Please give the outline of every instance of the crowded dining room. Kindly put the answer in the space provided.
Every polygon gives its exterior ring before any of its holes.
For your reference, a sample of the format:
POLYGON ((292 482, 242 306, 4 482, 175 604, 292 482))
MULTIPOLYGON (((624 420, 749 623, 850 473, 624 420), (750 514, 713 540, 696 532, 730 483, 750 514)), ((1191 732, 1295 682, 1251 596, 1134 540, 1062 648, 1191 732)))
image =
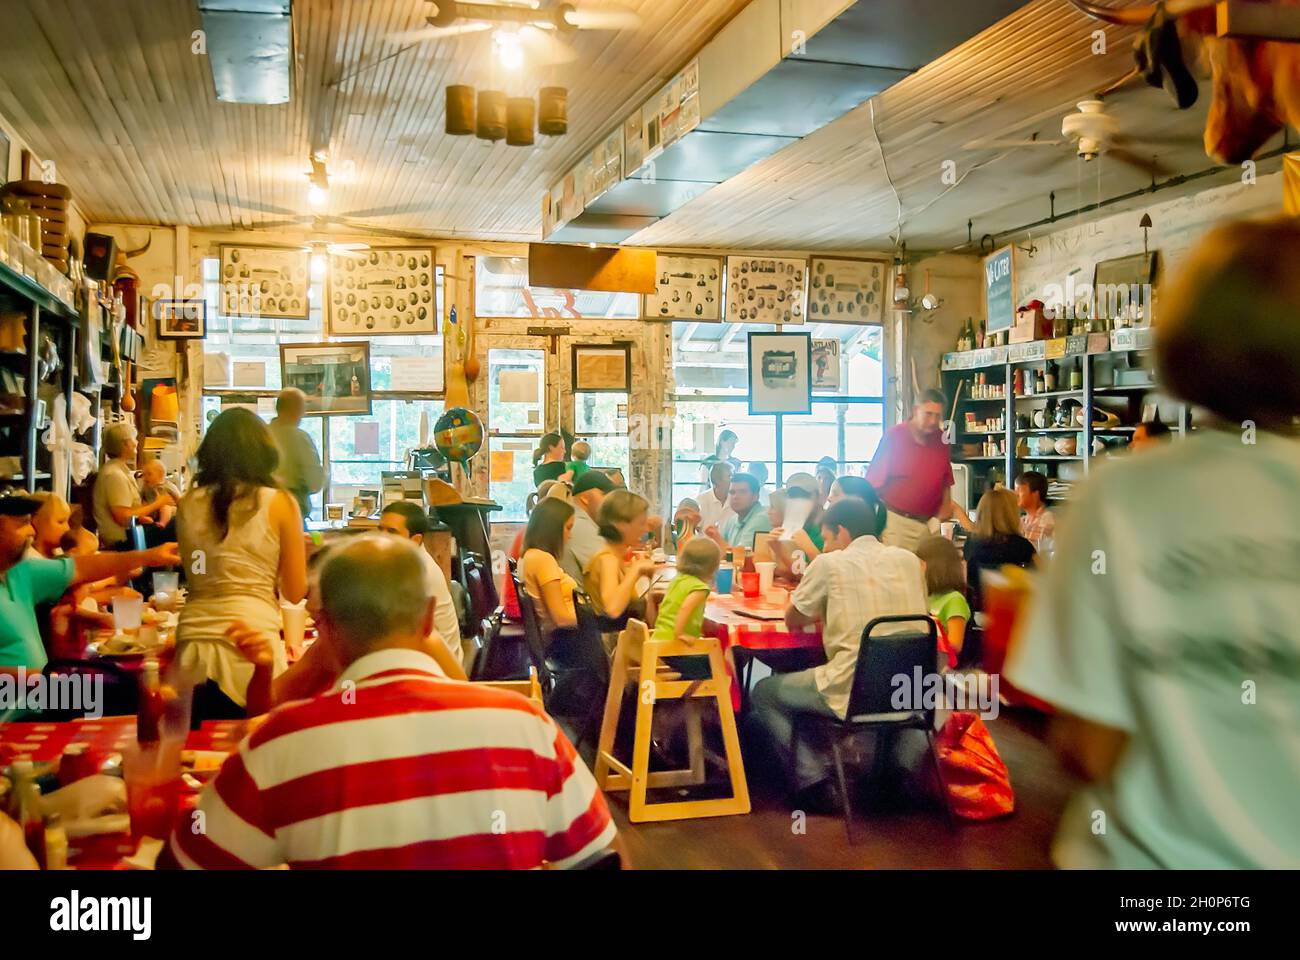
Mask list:
MULTIPOLYGON (((1300 3, 1262 0, 3 0, 0 25, 0 867, 72 875, 30 890, 84 889, 129 870, 155 900, 197 895, 173 870, 976 871, 1036 904, 1060 894, 1071 875, 1095 878, 1083 922, 1112 933, 1129 920, 1249 931, 1248 875, 1300 867, 1300 418, 1300 44, 1300 3), (1135 872, 1153 870, 1214 872, 1207 905, 1135 872)), ((91 929, 73 890, 50 929, 91 929)), ((894 880, 869 896, 907 899, 894 880)))

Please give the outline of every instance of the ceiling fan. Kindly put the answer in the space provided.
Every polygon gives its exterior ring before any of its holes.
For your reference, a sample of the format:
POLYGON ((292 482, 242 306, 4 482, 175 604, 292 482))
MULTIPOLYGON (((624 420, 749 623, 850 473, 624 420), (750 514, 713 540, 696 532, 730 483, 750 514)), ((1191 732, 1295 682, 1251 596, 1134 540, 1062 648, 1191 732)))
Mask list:
POLYGON ((370 244, 363 242, 333 242, 322 240, 311 240, 300 248, 308 253, 323 253, 333 257, 343 257, 360 260, 365 259, 365 251, 370 250, 370 244))
POLYGON ((641 17, 634 10, 624 7, 588 7, 565 3, 543 4, 542 0, 499 0, 493 2, 466 2, 462 0, 437 0, 431 4, 432 12, 425 19, 428 27, 394 34, 393 38, 403 44, 445 39, 492 30, 495 53, 503 65, 512 69, 518 68, 526 58, 539 65, 561 64, 577 59, 578 52, 561 37, 577 30, 611 30, 636 29, 641 23, 641 17))

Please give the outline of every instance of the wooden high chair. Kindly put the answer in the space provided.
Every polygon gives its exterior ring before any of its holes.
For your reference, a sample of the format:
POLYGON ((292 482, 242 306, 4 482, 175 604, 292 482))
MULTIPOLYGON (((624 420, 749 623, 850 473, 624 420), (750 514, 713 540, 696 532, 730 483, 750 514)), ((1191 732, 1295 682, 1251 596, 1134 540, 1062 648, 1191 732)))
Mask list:
POLYGON ((720 646, 714 638, 703 638, 692 644, 651 640, 646 624, 633 618, 618 636, 594 771, 598 786, 604 791, 629 790, 629 819, 634 823, 750 813, 751 807, 730 694, 730 677, 726 671, 720 646), (705 775, 700 709, 705 698, 717 703, 732 794, 726 798, 647 803, 647 791, 652 788, 692 786, 704 783, 705 775), (653 712, 659 700, 686 700, 690 767, 678 770, 649 773, 653 712), (637 705, 632 766, 627 766, 612 754, 624 696, 629 680, 637 686, 637 705), (711 677, 701 680, 683 680, 663 662, 662 657, 708 655, 711 677), (640 650, 639 672, 636 663, 636 650, 640 650))

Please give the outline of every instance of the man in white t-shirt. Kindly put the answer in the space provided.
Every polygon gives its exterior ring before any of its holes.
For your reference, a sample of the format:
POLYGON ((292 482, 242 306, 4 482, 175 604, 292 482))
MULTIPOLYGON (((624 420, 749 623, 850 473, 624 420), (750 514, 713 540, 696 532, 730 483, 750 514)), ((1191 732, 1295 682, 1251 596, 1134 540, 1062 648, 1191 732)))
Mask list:
POLYGON ((1062 712, 1053 738, 1065 761, 1091 781, 1065 811, 1052 852, 1060 867, 1179 868, 1300 868, 1300 628, 1295 614, 1300 588, 1300 445, 1290 424, 1300 402, 1300 226, 1279 222, 1229 225, 1206 237, 1167 296, 1156 341, 1157 372, 1163 388, 1219 417, 1187 439, 1137 457, 1103 464, 1079 491, 1059 527, 1056 553, 1026 615, 1025 631, 1009 655, 1005 674, 1016 686, 1050 702, 1062 712))
POLYGON ((422 542, 430 526, 428 516, 419 505, 408 501, 395 501, 384 508, 380 518, 380 529, 412 541, 417 545, 424 565, 431 593, 435 601, 434 620, 436 630, 451 651, 457 662, 463 663, 463 656, 459 623, 454 602, 444 573, 422 542))
POLYGON ((731 464, 725 461, 720 461, 713 464, 710 470, 710 486, 694 498, 699 507, 700 517, 698 529, 702 531, 711 526, 716 526, 720 529, 727 520, 734 516, 734 512, 729 505, 729 495, 733 469, 731 464))
MULTIPOLYGON (((821 522, 825 551, 810 563, 787 608, 786 623, 793 630, 822 622, 826 664, 811 669, 769 676, 756 684, 751 697, 752 721, 780 761, 782 770, 788 769, 792 714, 803 712, 845 718, 864 627, 878 616, 929 614, 921 562, 911 551, 882 544, 878 538, 885 526, 886 512, 879 502, 870 505, 853 497, 834 503, 821 522)), ((830 763, 825 753, 803 739, 800 744, 793 791, 805 808, 826 809, 836 804, 830 781, 830 763)), ((879 629, 881 634, 908 630, 907 623, 879 629)))

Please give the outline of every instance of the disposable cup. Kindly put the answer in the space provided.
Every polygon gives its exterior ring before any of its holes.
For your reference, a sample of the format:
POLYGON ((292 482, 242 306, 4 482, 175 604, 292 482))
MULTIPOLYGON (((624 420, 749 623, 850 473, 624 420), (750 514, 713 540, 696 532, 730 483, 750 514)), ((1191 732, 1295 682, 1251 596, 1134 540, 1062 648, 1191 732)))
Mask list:
POLYGON ((286 652, 289 657, 296 660, 302 652, 307 614, 305 600, 296 604, 281 603, 282 629, 286 652))
POLYGON ((120 595, 112 598, 112 613, 116 632, 124 632, 138 630, 142 623, 143 605, 143 598, 137 595, 133 596, 120 595))
POLYGON ((765 593, 772 588, 775 573, 776 565, 775 561, 762 561, 754 563, 760 579, 760 592, 765 593))

